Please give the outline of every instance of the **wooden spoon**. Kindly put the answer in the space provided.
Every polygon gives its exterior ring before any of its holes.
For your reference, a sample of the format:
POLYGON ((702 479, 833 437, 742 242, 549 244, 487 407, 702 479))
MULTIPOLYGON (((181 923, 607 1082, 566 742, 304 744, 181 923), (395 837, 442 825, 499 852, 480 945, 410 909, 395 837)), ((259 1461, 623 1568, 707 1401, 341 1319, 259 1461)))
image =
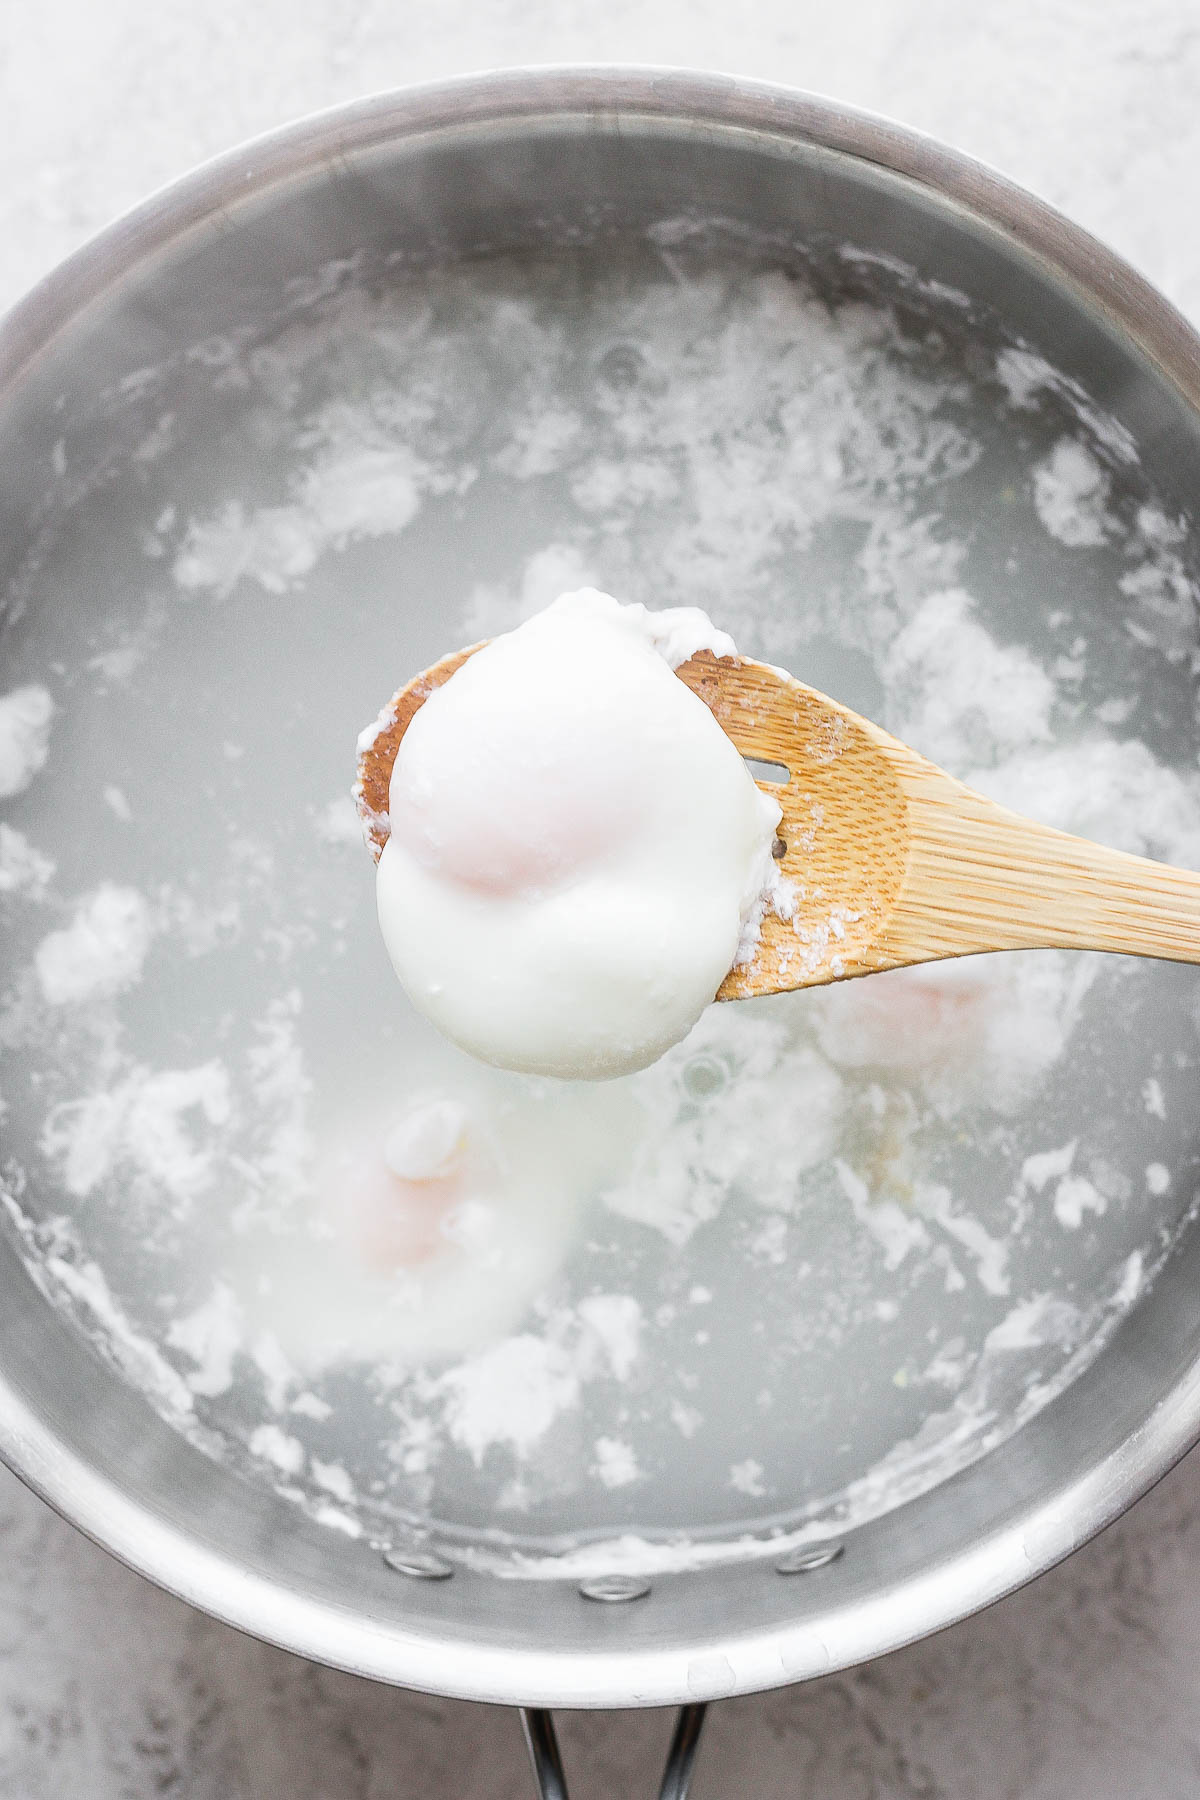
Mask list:
MULTIPOLYGON (((1112 850, 1026 819, 975 792, 869 721, 772 666, 701 651, 676 673, 707 705, 744 757, 786 767, 786 784, 761 783, 782 805, 780 870, 795 889, 795 914, 789 919, 767 914, 753 962, 730 970, 716 998, 733 999, 803 988, 906 965, 988 951, 1041 947, 1092 949, 1200 964, 1200 876, 1112 850)), ((355 796, 375 860, 387 839, 390 777, 398 745, 417 709, 481 644, 449 655, 402 688, 382 714, 373 740, 361 743, 355 796)))

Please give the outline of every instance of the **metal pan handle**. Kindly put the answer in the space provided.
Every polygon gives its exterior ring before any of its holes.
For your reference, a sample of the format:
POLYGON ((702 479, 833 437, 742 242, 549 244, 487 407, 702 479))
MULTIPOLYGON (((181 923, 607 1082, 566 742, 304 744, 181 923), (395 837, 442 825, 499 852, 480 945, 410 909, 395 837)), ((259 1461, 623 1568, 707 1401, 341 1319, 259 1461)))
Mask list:
MULTIPOLYGON (((533 1770, 539 1800, 568 1800, 568 1791, 552 1713, 547 1709, 522 1707, 519 1711, 533 1770)), ((705 1703, 681 1706, 670 1746, 659 1792, 659 1800, 686 1800, 706 1709, 705 1703)))

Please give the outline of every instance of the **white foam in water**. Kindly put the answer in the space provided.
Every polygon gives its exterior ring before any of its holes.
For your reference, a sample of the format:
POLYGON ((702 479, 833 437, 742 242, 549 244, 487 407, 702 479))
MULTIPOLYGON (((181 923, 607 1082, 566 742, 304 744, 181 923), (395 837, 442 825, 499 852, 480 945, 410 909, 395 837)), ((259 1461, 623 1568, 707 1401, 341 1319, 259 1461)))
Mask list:
POLYGON ((594 1444, 595 1461, 591 1471, 608 1489, 624 1487, 638 1480, 639 1471, 635 1454, 628 1443, 618 1438, 599 1437, 594 1444))
MULTIPOLYGON (((353 442, 354 415, 339 420, 336 415, 326 422, 330 435, 346 429, 348 438, 336 437, 293 484, 294 500, 248 513, 241 501, 231 500, 214 518, 191 522, 173 568, 175 579, 186 592, 211 592, 222 598, 242 580, 253 581, 269 593, 280 594, 296 586, 330 547, 342 546, 356 538, 391 535, 402 531, 417 515, 425 491, 442 492, 448 481, 405 447, 380 447, 353 442)), ((463 486, 469 483, 469 473, 463 470, 458 479, 463 486)))
POLYGON ((135 889, 104 883, 78 905, 69 926, 49 933, 38 947, 34 963, 43 996, 52 1007, 73 1004, 113 994, 134 984, 140 977, 153 932, 149 909, 142 895, 135 889))
POLYGON ((1050 716, 1056 695, 1053 679, 1021 645, 999 645, 976 619, 971 596, 958 589, 930 594, 892 641, 882 666, 898 735, 936 763, 951 769, 975 760, 981 750, 997 755, 1051 739, 1050 716))
POLYGON ((55 709, 51 695, 41 683, 29 683, 16 688, 0 696, 0 797, 9 797, 21 793, 43 767, 48 756, 50 729, 55 709))
POLYGON ((43 895, 55 872, 55 863, 36 849, 20 831, 0 822, 0 894, 25 891, 37 899, 43 895))
POLYGON ((1095 547, 1103 544, 1112 523, 1107 511, 1110 479, 1096 457, 1079 441, 1064 438, 1055 445, 1049 457, 1033 470, 1034 498, 1039 518, 1048 532, 1062 543, 1072 547, 1095 547))
POLYGON ((141 1176, 179 1201, 188 1200, 213 1182, 218 1151, 212 1129, 227 1126, 232 1113, 228 1072, 214 1061, 188 1070, 135 1070, 117 1085, 54 1107, 46 1116, 42 1136, 43 1153, 60 1164, 67 1193, 83 1198, 118 1172, 141 1176))
MULTIPOLYGON (((994 382, 968 383, 953 352, 906 335, 885 303, 826 299, 804 280, 746 267, 678 221, 631 276, 596 259, 565 318, 526 264, 443 271, 430 288, 336 295, 253 351, 210 345, 190 369, 226 426, 182 502, 151 389, 135 561, 112 591, 87 595, 87 632, 59 639, 51 608, 0 706, 0 793, 24 810, 0 825, 0 902, 9 938, 0 1049, 9 1151, 5 1208, 33 1276, 179 1428, 339 1531, 385 1538, 398 1522, 444 1520, 482 1565, 522 1577, 684 1567, 818 1540, 897 1505, 984 1453, 1074 1379, 1145 1290, 1188 1206, 1194 991, 1179 971, 1054 951, 933 965, 769 1001, 715 1007, 655 1066, 600 1088, 485 1072, 414 1024, 375 943, 370 871, 349 803, 353 727, 415 670, 450 648, 511 628, 565 589, 599 584, 631 601, 702 607, 751 654, 785 662, 1011 807, 1124 848, 1200 867, 1200 798, 1189 687, 1198 592, 1189 531, 1142 482, 1129 435, 1027 345, 997 348, 994 382), (132 767, 90 714, 115 682, 158 706, 164 750, 132 767), (191 718, 197 769, 183 833, 168 697, 186 680, 212 696, 191 718), (54 662, 96 755, 70 752, 45 681, 54 662), (1056 575, 1051 615, 1005 566, 1029 545, 1056 575), (213 662, 197 670, 198 623, 208 618, 213 662), (1003 547, 977 544, 985 512, 1003 547), (262 706, 263 669, 285 702, 262 706)), ((105 513, 80 519, 102 569, 122 527, 108 488, 105 513)), ((846 254, 875 283, 904 276, 846 254)))
POLYGON ((508 1445, 519 1458, 537 1445, 560 1414, 577 1406, 580 1396, 580 1376, 569 1353, 557 1344, 529 1333, 503 1339, 447 1373, 442 1382, 446 1400, 445 1424, 451 1436, 479 1465, 488 1449, 497 1444, 508 1445))
POLYGON ((1105 1196, 1099 1192, 1093 1183, 1084 1177, 1067 1177, 1058 1183, 1054 1193, 1053 1206, 1056 1218, 1065 1229, 1078 1230, 1087 1214, 1101 1215, 1106 1211, 1107 1202, 1105 1196))
POLYGON ((218 1281, 207 1300, 192 1313, 172 1320, 167 1330, 167 1342, 173 1349, 182 1352, 187 1362, 194 1365, 187 1374, 187 1385, 194 1394, 211 1396, 226 1392, 233 1383, 235 1358, 245 1350, 244 1318, 236 1296, 227 1284, 218 1281))

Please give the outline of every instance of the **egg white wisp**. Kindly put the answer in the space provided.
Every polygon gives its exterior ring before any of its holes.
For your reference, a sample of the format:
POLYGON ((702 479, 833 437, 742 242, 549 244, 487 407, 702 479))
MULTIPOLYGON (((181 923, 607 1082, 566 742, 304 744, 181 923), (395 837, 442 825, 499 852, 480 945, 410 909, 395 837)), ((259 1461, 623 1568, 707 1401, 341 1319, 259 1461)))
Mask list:
POLYGON ((397 974, 414 1003, 446 1036, 481 1059, 517 1071, 569 1078, 606 1078, 644 1068, 687 1034, 734 963, 745 924, 772 877, 771 849, 781 809, 757 787, 738 751, 705 705, 672 671, 701 647, 732 655, 733 643, 694 608, 653 613, 587 589, 567 596, 474 654, 416 713, 398 749, 390 787, 390 834, 378 867, 378 908, 383 937, 397 974))

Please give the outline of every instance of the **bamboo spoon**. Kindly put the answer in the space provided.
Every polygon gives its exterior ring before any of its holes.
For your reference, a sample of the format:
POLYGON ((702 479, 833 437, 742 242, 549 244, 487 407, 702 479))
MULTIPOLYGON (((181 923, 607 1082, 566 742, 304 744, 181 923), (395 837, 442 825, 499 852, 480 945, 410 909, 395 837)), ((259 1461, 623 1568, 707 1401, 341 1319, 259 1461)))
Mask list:
MULTIPOLYGON (((776 668, 741 657, 716 658, 706 650, 680 666, 676 673, 708 706, 744 757, 785 766, 786 784, 761 784, 779 800, 783 814, 776 848, 781 873, 795 888, 795 914, 789 919, 767 914, 753 961, 728 973, 716 998, 734 999, 796 989, 907 965, 989 951, 1042 947, 1090 949, 1200 964, 1200 876, 1112 850, 1026 819, 975 792, 878 727, 776 668)), ((387 839, 389 782, 398 745, 418 707, 476 650, 479 645, 448 655, 400 690, 384 713, 374 739, 361 745, 355 796, 376 861, 387 839)))

